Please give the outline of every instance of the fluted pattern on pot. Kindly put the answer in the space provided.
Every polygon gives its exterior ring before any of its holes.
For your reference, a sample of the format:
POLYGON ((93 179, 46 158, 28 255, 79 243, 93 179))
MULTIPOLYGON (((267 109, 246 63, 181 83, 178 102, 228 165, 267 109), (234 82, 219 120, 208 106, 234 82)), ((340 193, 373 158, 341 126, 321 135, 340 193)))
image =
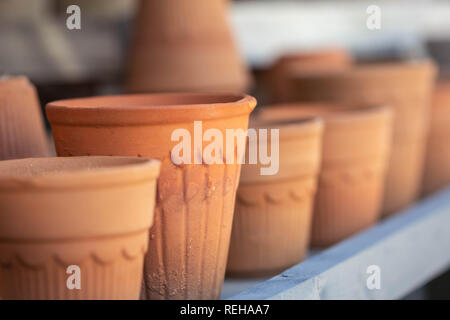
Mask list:
POLYGON ((364 165, 348 163, 348 169, 340 168, 323 168, 319 180, 319 185, 314 207, 314 215, 311 240, 312 245, 320 247, 331 245, 344 239, 351 235, 372 225, 378 220, 382 201, 386 168, 384 159, 375 159, 372 163, 364 165))
POLYGON ((149 250, 154 254, 147 255, 144 268, 146 293, 147 299, 219 299, 224 276, 230 238, 236 189, 239 179, 240 165, 186 165, 177 167, 168 160, 163 162, 162 170, 158 184, 158 199, 155 214, 155 223, 150 232, 149 250))
POLYGON ((80 240, 72 240, 61 243, 45 242, 30 243, 17 241, 0 242, 0 293, 4 299, 32 299, 69 300, 88 299, 92 300, 103 299, 138 299, 142 281, 142 267, 148 241, 148 232, 102 239, 80 240), (73 273, 67 273, 67 268, 72 265, 80 267, 80 279, 81 289, 70 290, 67 285, 68 279, 73 273), (35 252, 43 255, 38 257, 35 252), (73 247, 78 248, 74 252, 73 247))
POLYGON ((272 274, 295 264, 302 260, 306 254, 309 243, 309 233, 312 217, 312 210, 313 200, 316 188, 316 176, 311 177, 297 177, 289 180, 274 181, 257 186, 250 184, 241 184, 238 191, 230 247, 230 253, 226 272, 232 276, 262 276, 272 274))
POLYGON ((0 80, 0 160, 45 156, 49 156, 49 148, 42 117, 35 89, 26 78, 19 77, 17 78, 7 78, 4 80, 0 80))

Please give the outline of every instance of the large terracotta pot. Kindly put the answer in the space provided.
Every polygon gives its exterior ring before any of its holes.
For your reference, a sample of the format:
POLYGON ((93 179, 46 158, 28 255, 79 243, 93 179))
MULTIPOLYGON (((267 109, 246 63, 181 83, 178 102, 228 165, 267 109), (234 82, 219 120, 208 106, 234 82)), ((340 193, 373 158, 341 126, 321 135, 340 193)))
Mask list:
POLYGON ((320 116, 324 118, 324 128, 321 171, 319 177, 319 182, 314 209, 311 244, 316 247, 328 246, 338 242, 374 224, 380 216, 386 172, 391 141, 392 111, 387 107, 372 107, 360 108, 320 104, 295 104, 262 109, 259 115, 260 119, 296 119, 308 116, 320 116))
MULTIPOLYGON (((159 95, 138 95, 103 97, 59 101, 47 105, 47 114, 52 127, 57 152, 59 156, 82 155, 121 155, 156 158, 162 161, 161 175, 158 181, 158 195, 156 209, 155 224, 151 231, 149 244, 150 252, 145 261, 145 278, 146 296, 150 299, 211 299, 219 297, 224 276, 230 238, 236 190, 239 181, 240 165, 235 161, 231 164, 183 164, 175 165, 171 160, 173 148, 181 142, 171 139, 173 133, 182 130, 192 137, 192 144, 198 133, 193 121, 202 121, 203 132, 209 129, 216 129, 226 137, 226 129, 247 129, 249 115, 256 104, 255 98, 242 95, 192 94, 163 94, 159 95)), ((203 142, 203 147, 194 147, 193 157, 200 160, 207 143, 203 142)), ((246 142, 234 140, 232 146, 242 149, 246 142)))
POLYGON ((422 61, 390 63, 377 63, 355 66, 345 71, 304 76, 297 76, 291 79, 293 85, 296 89, 290 99, 297 101, 331 101, 348 102, 353 104, 368 105, 387 104, 392 106, 395 114, 394 119, 393 145, 388 172, 383 209, 384 215, 389 215, 399 211, 412 203, 417 197, 421 187, 426 142, 429 124, 430 102, 435 76, 435 67, 429 60, 422 61))
POLYGON ((450 82, 439 82, 433 95, 433 101, 431 115, 431 122, 428 140, 424 174, 423 185, 423 193, 426 195, 450 184, 450 152, 449 148, 450 134, 450 82))
POLYGON ((0 160, 4 160, 31 157, 42 157, 49 156, 50 150, 40 106, 35 88, 25 77, 6 77, 0 79, 0 160))
POLYGON ((299 52, 284 55, 277 59, 270 69, 269 84, 268 90, 272 92, 272 100, 276 103, 280 103, 288 101, 292 91, 296 87, 292 87, 289 79, 291 74, 298 75, 319 72, 341 71, 350 67, 353 63, 353 59, 349 51, 338 48, 327 49, 309 52, 299 52))
MULTIPOLYGON (((228 276, 246 277, 265 276, 274 275, 287 268, 300 262, 306 254, 309 246, 312 212, 320 165, 322 130, 323 125, 321 120, 313 118, 305 121, 283 122, 256 122, 254 128, 268 128, 270 134, 270 129, 279 129, 279 171, 274 175, 261 175, 260 168, 265 165, 245 164, 242 169, 240 184, 238 189, 227 270, 228 276)), ((260 139, 267 145, 267 150, 271 150, 271 134, 266 138, 260 135, 260 139)))
POLYGON ((126 85, 129 92, 163 92, 186 91, 244 92, 248 89, 249 81, 249 76, 241 60, 234 44, 227 20, 227 12, 228 2, 221 0, 199 0, 195 1, 187 0, 145 0, 140 2, 134 39, 131 48, 126 85))
POLYGON ((0 161, 0 292, 3 299, 138 299, 141 286, 144 255, 147 250, 149 229, 152 225, 155 200, 156 182, 159 171, 159 162, 145 159, 106 157, 82 157, 78 158, 40 158, 0 161))

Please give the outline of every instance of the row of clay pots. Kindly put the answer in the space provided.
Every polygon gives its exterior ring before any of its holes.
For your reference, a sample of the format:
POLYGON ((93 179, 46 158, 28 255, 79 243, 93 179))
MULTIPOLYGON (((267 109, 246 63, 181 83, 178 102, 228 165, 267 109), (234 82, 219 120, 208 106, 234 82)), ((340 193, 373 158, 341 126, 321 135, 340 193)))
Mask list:
POLYGON ((289 75, 291 84, 289 101, 325 101, 345 103, 362 106, 383 104, 392 106, 394 114, 393 142, 386 183, 383 210, 384 216, 397 212, 411 204, 417 197, 420 192, 429 123, 430 106, 435 74, 435 67, 429 60, 421 61, 354 65, 342 71, 324 72, 319 72, 307 74, 293 72, 289 75))
POLYGON ((301 261, 306 254, 310 244, 314 247, 322 247, 334 244, 376 223, 380 216, 385 178, 391 139, 392 113, 389 107, 375 107, 359 108, 334 105, 300 104, 270 106, 261 109, 255 118, 257 126, 279 128, 280 170, 275 176, 260 176, 258 166, 244 164, 239 187, 227 271, 230 276, 252 276, 273 275, 301 261), (311 117, 323 117, 323 130, 321 120, 311 117))

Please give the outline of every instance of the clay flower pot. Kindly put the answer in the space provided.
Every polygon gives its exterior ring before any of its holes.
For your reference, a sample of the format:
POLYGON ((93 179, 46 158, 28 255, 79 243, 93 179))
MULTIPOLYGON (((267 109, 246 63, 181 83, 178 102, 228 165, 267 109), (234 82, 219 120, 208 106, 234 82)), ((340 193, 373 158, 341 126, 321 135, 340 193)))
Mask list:
POLYGON ((269 133, 268 138, 263 140, 268 144, 267 149, 271 150, 270 128, 279 129, 279 172, 274 175, 261 175, 260 170, 261 164, 247 164, 242 167, 241 178, 238 190, 233 225, 227 269, 227 275, 234 277, 253 277, 274 275, 289 267, 298 263, 303 259, 307 252, 309 245, 314 198, 320 165, 322 130, 323 125, 321 120, 313 118, 304 121, 284 122, 256 122, 255 128, 268 128, 269 133))
POLYGON ((350 67, 353 62, 353 59, 350 53, 343 49, 335 48, 311 52, 300 52, 284 55, 277 59, 270 69, 269 84, 268 89, 272 94, 272 99, 275 103, 279 103, 288 101, 292 91, 296 88, 292 88, 289 79, 291 74, 298 75, 319 72, 341 71, 350 67))
POLYGON ((433 101, 432 105, 430 130, 428 138, 426 157, 425 164, 423 184, 423 193, 426 195, 450 184, 450 155, 448 148, 450 137, 450 82, 439 82, 433 95, 433 101))
POLYGON ((4 160, 31 157, 42 157, 49 156, 50 149, 45 131, 44 123, 36 91, 33 85, 24 77, 6 77, 0 79, 0 160, 4 160))
POLYGON ((307 105, 297 104, 261 109, 259 115, 261 119, 277 119, 284 118, 293 119, 308 116, 321 116, 324 120, 322 162, 317 193, 315 201, 311 239, 312 247, 322 247, 332 245, 374 224, 380 216, 386 172, 391 141, 392 111, 387 107, 358 108, 333 105, 315 104, 307 105))
MULTIPOLYGON (((206 163, 200 158, 209 143, 203 142, 203 147, 195 147, 191 155, 201 163, 175 165, 171 158, 172 150, 182 142, 172 140, 172 134, 181 130, 191 136, 191 143, 203 135, 195 127, 194 121, 201 121, 202 131, 217 129, 225 138, 227 129, 248 129, 248 116, 257 103, 254 98, 242 95, 192 94, 154 94, 104 97, 59 101, 47 105, 47 114, 52 127, 57 152, 59 156, 82 155, 118 155, 156 158, 162 161, 161 175, 158 181, 158 193, 154 226, 151 231, 148 254, 145 263, 145 276, 146 298, 151 299, 211 299, 219 297, 224 276, 229 245, 236 191, 240 174, 240 166, 235 160, 233 164, 206 163)), ((232 146, 244 148, 245 138, 240 146, 235 138, 232 146)))
POLYGON ((186 0, 146 0, 140 2, 135 30, 135 36, 132 43, 127 76, 126 85, 129 92, 163 92, 186 91, 243 92, 247 91, 249 84, 249 75, 240 58, 232 39, 227 19, 228 2, 221 0, 200 0, 196 1, 186 0))
POLYGON ((434 65, 428 59, 423 61, 388 63, 377 63, 362 65, 358 65, 341 72, 325 73, 305 76, 297 76, 291 79, 294 88, 292 100, 299 101, 331 101, 346 102, 363 105, 375 105, 384 104, 393 106, 394 118, 393 145, 388 172, 383 209, 384 215, 389 215, 399 211, 412 203, 417 197, 420 191, 424 164, 426 140, 428 131, 431 96, 436 72, 434 65))
POLYGON ((141 286, 144 255, 147 250, 149 229, 152 225, 155 200, 156 181, 159 171, 159 162, 145 159, 110 157, 82 157, 78 158, 33 158, 0 162, 0 258, 0 293, 4 299, 138 299, 141 286), (74 266, 80 268, 76 272, 74 266))

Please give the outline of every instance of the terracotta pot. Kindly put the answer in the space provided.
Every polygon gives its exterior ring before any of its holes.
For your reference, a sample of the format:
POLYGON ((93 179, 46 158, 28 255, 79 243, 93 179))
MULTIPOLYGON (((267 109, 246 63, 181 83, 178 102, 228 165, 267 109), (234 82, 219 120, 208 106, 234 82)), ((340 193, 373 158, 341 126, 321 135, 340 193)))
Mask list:
POLYGON ((152 224, 155 199, 156 181, 159 171, 159 162, 145 159, 106 157, 82 157, 78 158, 40 158, 0 161, 0 262, 1 294, 4 299, 138 299, 141 286, 144 255, 147 250, 149 228, 152 224), (70 266, 79 266, 80 290, 70 290, 67 284, 76 284, 70 276, 75 274, 70 266))
POLYGON ((291 74, 297 75, 308 74, 318 72, 340 71, 349 68, 353 62, 353 58, 349 52, 343 49, 333 48, 335 49, 330 49, 312 52, 301 52, 284 55, 279 58, 273 65, 269 71, 270 73, 268 90, 272 92, 272 99, 275 103, 279 103, 288 101, 292 90, 296 90, 291 85, 289 79, 291 74))
POLYGON ((6 77, 0 79, 0 160, 33 157, 42 157, 49 156, 50 150, 36 91, 33 85, 24 77, 6 77))
POLYGON ((248 89, 249 81, 249 76, 240 58, 232 39, 227 20, 227 14, 228 2, 221 0, 199 0, 194 2, 190 0, 146 0, 140 2, 135 35, 131 48, 126 85, 129 92, 163 92, 188 91, 244 92, 248 89))
MULTIPOLYGON (((158 194, 154 226, 151 231, 149 246, 151 252, 146 258, 145 269, 146 296, 150 299, 210 299, 219 297, 224 276, 230 238, 236 190, 239 181, 240 164, 187 164, 175 165, 171 159, 171 152, 179 142, 170 140, 176 129, 186 130, 195 140, 194 121, 202 121, 203 132, 211 128, 217 129, 225 136, 225 129, 247 129, 249 114, 257 103, 254 98, 242 95, 192 94, 163 94, 159 95, 138 95, 92 98, 61 101, 47 105, 47 112, 53 131, 57 152, 61 156, 97 154, 102 155, 125 155, 157 158, 162 161, 161 175, 158 181, 158 194)), ((197 147, 192 155, 196 157, 203 154, 197 147)), ((245 140, 239 146, 236 140, 234 147, 244 147, 245 140)))
POLYGON ((389 215, 399 211, 412 203, 420 191, 424 160, 426 140, 428 131, 430 107, 430 101, 435 75, 435 67, 430 61, 424 60, 415 62, 377 63, 355 66, 345 71, 297 77, 291 78, 292 84, 296 89, 290 99, 298 101, 330 101, 349 102, 353 104, 368 105, 386 104, 392 105, 394 112, 394 122, 393 145, 388 172, 383 209, 384 215, 389 215))
MULTIPOLYGON (((306 254, 309 246, 313 202, 317 184, 317 177, 320 165, 322 130, 323 125, 321 120, 313 118, 305 121, 285 122, 260 122, 256 124, 261 128, 274 128, 279 129, 279 172, 274 175, 260 175, 261 164, 247 164, 243 166, 237 196, 227 270, 228 275, 234 277, 253 277, 274 275, 301 261, 306 254)), ((268 145, 266 149, 271 150, 271 138, 270 133, 268 138, 263 140, 268 145)))
POLYGON ((332 245, 374 224, 380 216, 386 170, 390 147, 392 119, 392 111, 387 107, 356 108, 335 105, 313 104, 295 104, 262 109, 259 115, 259 119, 277 119, 284 118, 293 119, 308 116, 320 116, 324 118, 324 127, 321 171, 319 177, 319 183, 315 202, 311 240, 312 246, 321 247, 332 245))
POLYGON ((426 195, 436 191, 450 184, 450 154, 448 147, 450 136, 450 82, 439 82, 434 92, 431 116, 431 122, 428 139, 423 184, 423 194, 426 195))

